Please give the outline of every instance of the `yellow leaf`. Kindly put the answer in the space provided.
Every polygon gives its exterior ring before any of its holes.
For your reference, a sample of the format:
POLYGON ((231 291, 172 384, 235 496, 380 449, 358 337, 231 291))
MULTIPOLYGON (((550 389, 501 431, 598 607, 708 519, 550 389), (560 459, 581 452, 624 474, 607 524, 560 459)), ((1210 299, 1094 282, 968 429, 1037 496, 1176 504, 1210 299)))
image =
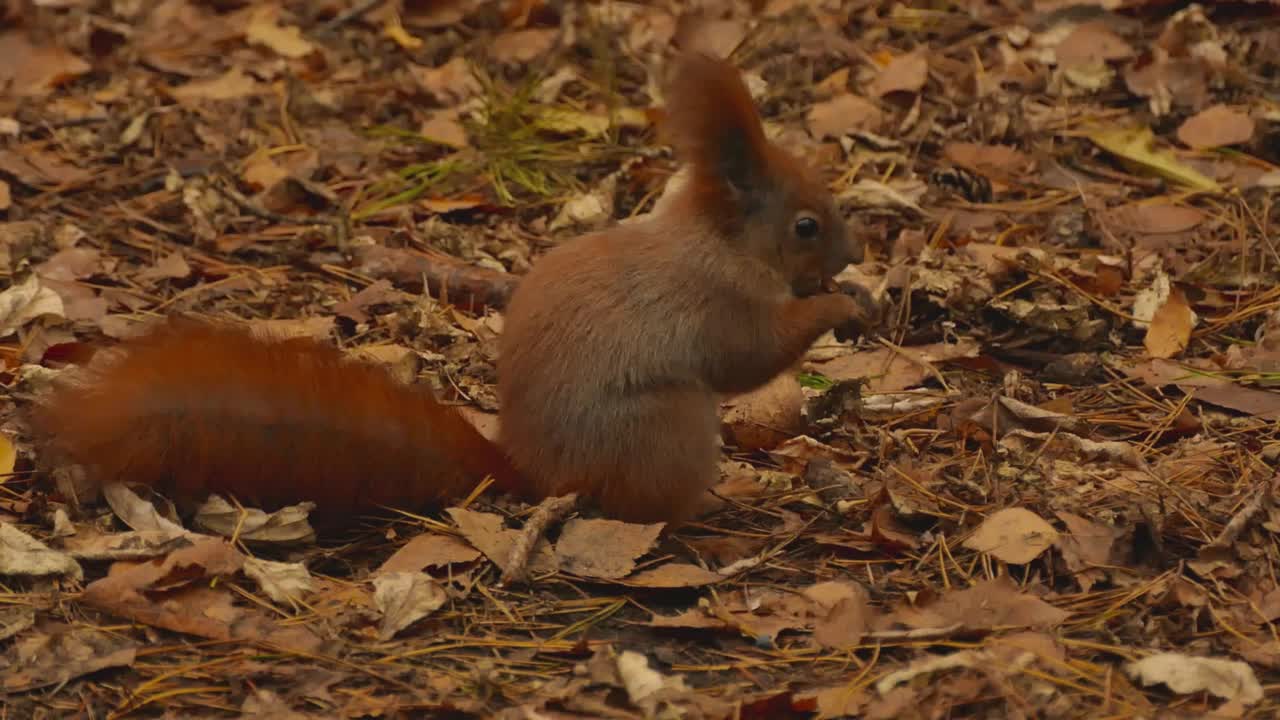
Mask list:
POLYGON ((16 460, 16 450, 12 442, 6 435, 0 434, 0 485, 4 484, 8 477, 14 472, 16 460))
POLYGON ((1096 131, 1087 136, 1097 145, 1107 151, 1137 164, 1170 180, 1202 191, 1217 192, 1222 189, 1216 181, 1181 163, 1171 151, 1153 148, 1155 136, 1148 127, 1116 128, 1096 131))
POLYGON ((423 45, 423 41, 409 33, 401 24, 398 16, 394 16, 387 21, 384 30, 384 34, 393 40, 402 48, 408 50, 414 50, 418 49, 423 45))

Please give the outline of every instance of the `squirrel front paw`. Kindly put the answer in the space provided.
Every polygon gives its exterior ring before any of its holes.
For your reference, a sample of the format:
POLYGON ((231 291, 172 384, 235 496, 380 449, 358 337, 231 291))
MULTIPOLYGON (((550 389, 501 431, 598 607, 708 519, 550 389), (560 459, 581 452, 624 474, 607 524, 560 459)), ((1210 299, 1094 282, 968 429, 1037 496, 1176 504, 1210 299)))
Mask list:
POLYGON ((861 285, 850 283, 842 283, 838 295, 847 300, 841 303, 845 307, 846 318, 834 328, 834 334, 837 341, 853 340, 870 333, 880 326, 883 320, 884 309, 875 299, 869 290, 861 285))

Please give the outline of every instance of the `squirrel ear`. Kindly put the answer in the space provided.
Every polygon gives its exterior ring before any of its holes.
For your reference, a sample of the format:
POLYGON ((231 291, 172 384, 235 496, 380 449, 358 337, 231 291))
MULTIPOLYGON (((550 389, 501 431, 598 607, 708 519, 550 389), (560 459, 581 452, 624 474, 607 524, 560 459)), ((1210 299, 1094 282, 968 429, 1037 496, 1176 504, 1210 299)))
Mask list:
POLYGON ((767 178, 765 155, 767 143, 755 104, 737 69, 726 61, 698 52, 687 52, 677 59, 672 68, 665 88, 666 118, 663 124, 669 141, 684 160, 694 166, 695 171, 719 177, 741 192, 751 192, 767 178))

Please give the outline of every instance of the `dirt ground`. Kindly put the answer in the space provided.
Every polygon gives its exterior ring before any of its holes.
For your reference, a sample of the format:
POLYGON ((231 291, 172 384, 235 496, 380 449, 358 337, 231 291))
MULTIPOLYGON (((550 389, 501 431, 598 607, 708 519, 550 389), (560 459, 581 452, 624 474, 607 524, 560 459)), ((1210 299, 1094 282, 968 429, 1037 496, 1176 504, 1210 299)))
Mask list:
POLYGON ((1280 711, 1280 506, 1275 499, 1280 367, 1280 209, 1280 3, 1015 0, 914 3, 826 0, 601 2, 370 0, 8 0, 0 6, 0 498, 0 717, 543 718, 1036 718, 1275 717, 1280 711), (483 491, 454 508, 364 520, 340 535, 315 537, 303 503, 270 514, 215 497, 191 518, 135 486, 77 495, 74 470, 40 456, 23 414, 56 376, 167 314, 182 313, 328 341, 461 404, 483 430, 496 421, 495 352, 505 300, 521 275, 552 244, 649 210, 679 165, 661 139, 661 72, 676 47, 700 47, 741 67, 772 137, 819 168, 869 251, 840 278, 867 288, 887 309, 879 332, 849 343, 823 337, 798 368, 759 392, 726 402, 719 507, 675 533, 598 518, 589 508, 551 519, 521 581, 504 581, 514 546, 545 512, 483 491))

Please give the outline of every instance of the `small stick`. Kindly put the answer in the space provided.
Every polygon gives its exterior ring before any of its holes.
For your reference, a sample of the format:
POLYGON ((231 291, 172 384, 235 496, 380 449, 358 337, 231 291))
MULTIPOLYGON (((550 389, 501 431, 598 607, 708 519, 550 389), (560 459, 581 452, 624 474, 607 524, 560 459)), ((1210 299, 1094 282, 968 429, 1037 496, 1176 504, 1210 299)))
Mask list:
POLYGON ((551 497, 544 500, 536 507, 512 547, 498 585, 507 585, 514 582, 525 582, 527 578, 528 563, 532 550, 543 537, 547 528, 551 523, 559 521, 569 514, 578 506, 578 496, 575 492, 563 496, 551 497))

